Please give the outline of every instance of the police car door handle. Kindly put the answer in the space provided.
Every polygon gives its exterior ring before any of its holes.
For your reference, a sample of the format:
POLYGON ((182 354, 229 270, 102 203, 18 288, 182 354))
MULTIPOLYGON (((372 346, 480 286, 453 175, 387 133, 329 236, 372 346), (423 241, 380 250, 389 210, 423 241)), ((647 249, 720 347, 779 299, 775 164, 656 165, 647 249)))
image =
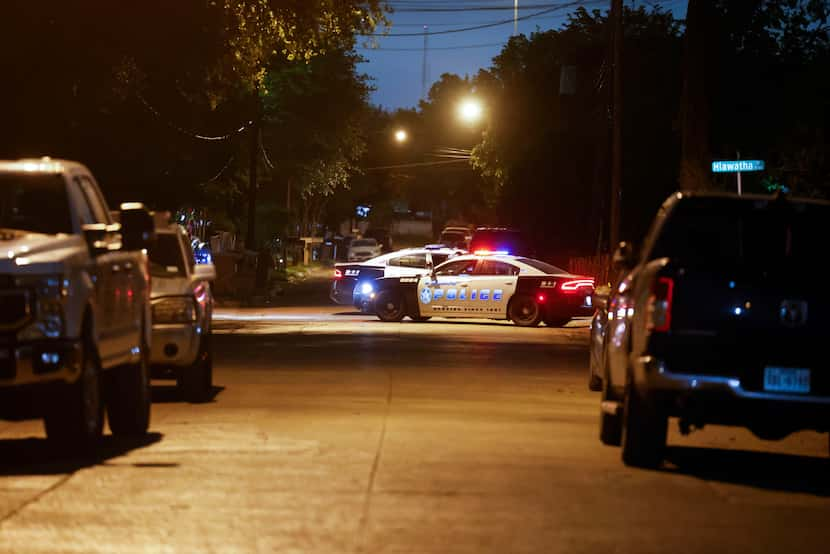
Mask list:
POLYGON ((469 284, 465 283, 460 283, 458 287, 465 288, 469 287, 469 284))

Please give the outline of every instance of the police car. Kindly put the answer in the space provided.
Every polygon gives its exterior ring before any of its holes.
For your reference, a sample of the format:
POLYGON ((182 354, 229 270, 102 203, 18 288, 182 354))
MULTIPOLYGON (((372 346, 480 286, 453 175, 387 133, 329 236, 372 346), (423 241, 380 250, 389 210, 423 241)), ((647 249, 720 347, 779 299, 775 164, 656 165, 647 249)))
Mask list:
POLYGON ((576 316, 584 313, 594 289, 594 279, 578 276, 541 261, 529 258, 485 251, 456 257, 438 266, 427 275, 388 277, 377 280, 372 291, 373 308, 380 320, 387 321, 401 321, 406 315, 417 322, 436 316, 472 318, 509 319, 519 326, 532 327, 543 321, 550 326, 563 326, 576 316))
POLYGON ((437 266, 454 256, 464 253, 464 251, 439 245, 427 245, 426 247, 405 249, 379 256, 361 263, 336 263, 329 297, 336 303, 343 305, 352 305, 362 310, 368 310, 376 279, 386 277, 418 276, 429 272, 430 268, 437 266))

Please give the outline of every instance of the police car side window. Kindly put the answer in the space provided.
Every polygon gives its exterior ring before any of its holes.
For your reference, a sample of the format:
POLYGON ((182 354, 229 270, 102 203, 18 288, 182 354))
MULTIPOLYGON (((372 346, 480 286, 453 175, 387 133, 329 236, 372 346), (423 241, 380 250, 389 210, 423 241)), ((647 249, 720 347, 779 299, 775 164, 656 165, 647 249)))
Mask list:
POLYGON ((427 263, 425 254, 415 254, 413 255, 407 255, 396 258, 389 261, 389 265, 393 266, 402 267, 423 269, 426 268, 427 263))
POLYGON ((448 255, 444 254, 440 254, 432 253, 431 255, 433 266, 437 266, 441 264, 447 260, 448 259, 448 255))
POLYGON ((519 271, 518 268, 507 263, 491 260, 483 261, 476 274, 480 275, 497 276, 509 276, 518 275, 519 271))
POLYGON ((471 274, 474 272, 476 265, 476 260, 459 260, 461 261, 452 262, 444 265, 435 273, 440 276, 448 276, 466 274, 471 274))

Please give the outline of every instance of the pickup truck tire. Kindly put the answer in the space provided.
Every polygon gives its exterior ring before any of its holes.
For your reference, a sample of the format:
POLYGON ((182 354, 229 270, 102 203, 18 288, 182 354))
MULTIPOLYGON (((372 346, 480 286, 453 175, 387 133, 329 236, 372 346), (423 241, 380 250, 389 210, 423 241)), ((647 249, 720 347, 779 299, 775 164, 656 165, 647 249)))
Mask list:
POLYGON ((393 291, 380 291, 375 299, 375 310, 378 317, 381 321, 388 322, 398 322, 402 321, 406 314, 406 309, 403 298, 397 293, 393 291))
POLYGON ((511 321, 518 326, 523 327, 535 327, 540 323, 542 316, 540 308, 532 296, 522 294, 516 296, 512 299, 508 308, 508 316, 511 321))
POLYGON ((178 376, 177 385, 185 400, 192 403, 202 403, 210 401, 213 391, 213 365, 210 335, 209 333, 202 337, 198 355, 196 361, 190 366, 181 369, 178 376))
POLYGON ((662 462, 664 455, 667 437, 668 418, 654 401, 644 396, 633 384, 629 375, 625 393, 622 432, 622 459, 625 465, 644 468, 657 468, 662 462))
POLYGON ((139 436, 145 434, 149 428, 151 408, 151 393, 148 357, 150 349, 142 343, 138 362, 113 369, 109 374, 107 408, 110 428, 114 436, 139 436))
POLYGON ((100 364, 94 343, 85 332, 81 355, 81 375, 74 384, 57 386, 44 415, 44 426, 48 440, 56 444, 61 448, 84 451, 90 449, 99 441, 103 431, 104 415, 104 405, 102 393, 100 364))

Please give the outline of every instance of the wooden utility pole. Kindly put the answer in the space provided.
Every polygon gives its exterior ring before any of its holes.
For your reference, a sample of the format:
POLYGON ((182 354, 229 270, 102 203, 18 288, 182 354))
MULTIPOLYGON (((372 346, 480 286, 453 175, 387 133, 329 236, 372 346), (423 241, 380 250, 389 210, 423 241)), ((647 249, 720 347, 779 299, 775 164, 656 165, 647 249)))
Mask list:
POLYGON ((252 122, 249 134, 249 176, 248 199, 247 222, 247 231, 245 244, 247 249, 252 250, 257 250, 256 235, 256 212, 257 190, 258 186, 257 179, 258 161, 260 133, 260 117, 258 113, 252 122))
POLYGON ((613 35, 613 117, 612 140, 611 191, 609 234, 609 248, 613 251, 620 242, 620 207, 622 191, 622 106, 623 102, 622 85, 623 15, 623 0, 612 0, 611 12, 613 35))

